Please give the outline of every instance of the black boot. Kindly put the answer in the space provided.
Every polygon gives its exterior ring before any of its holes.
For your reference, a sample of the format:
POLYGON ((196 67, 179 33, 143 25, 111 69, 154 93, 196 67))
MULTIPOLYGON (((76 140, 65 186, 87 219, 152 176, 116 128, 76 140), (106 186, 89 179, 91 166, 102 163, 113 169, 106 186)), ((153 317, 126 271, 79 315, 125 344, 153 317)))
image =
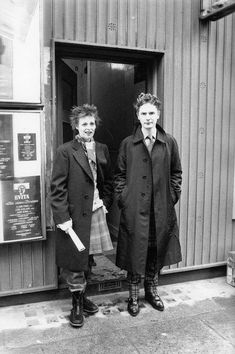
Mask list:
POLYGON ((91 315, 97 313, 99 310, 98 306, 86 297, 84 293, 83 298, 83 308, 84 312, 85 312, 89 315, 91 315))
POLYGON ((70 324, 74 327, 82 327, 84 323, 83 308, 83 292, 77 291, 76 292, 72 292, 72 304, 73 308, 72 309, 69 318, 70 324))

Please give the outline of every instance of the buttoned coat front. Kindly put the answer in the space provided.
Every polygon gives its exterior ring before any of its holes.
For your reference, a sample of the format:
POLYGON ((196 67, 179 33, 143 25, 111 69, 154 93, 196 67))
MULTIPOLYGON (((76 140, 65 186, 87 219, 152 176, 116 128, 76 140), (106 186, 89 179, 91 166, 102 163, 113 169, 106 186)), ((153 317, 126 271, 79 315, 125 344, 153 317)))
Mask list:
POLYGON ((115 191, 117 198, 118 204, 121 210, 116 263, 119 267, 135 274, 145 274, 145 269, 148 245, 151 199, 153 199, 155 224, 156 228, 157 250, 156 256, 157 264, 157 270, 160 270, 163 266, 178 263, 181 259, 181 252, 179 240, 179 232, 174 204, 178 201, 180 196, 182 175, 181 164, 176 140, 157 125, 157 136, 152 150, 151 157, 144 142, 143 136, 140 125, 136 130, 135 134, 130 136, 123 140, 120 147, 115 178, 115 191))
MULTIPOLYGON (((56 243, 56 262, 58 266, 73 271, 86 271, 88 268, 88 260, 90 241, 90 233, 94 191, 94 184, 93 177, 88 160, 81 143, 75 139, 60 146, 57 150, 52 176, 51 189, 51 203, 54 220, 56 225, 66 222, 71 218, 73 223, 73 228, 76 233, 86 248, 82 253, 77 250, 69 236, 63 231, 57 228, 56 243)), ((108 210, 112 202, 113 189, 113 185, 110 160, 108 149, 106 145, 96 142, 97 181, 97 187, 99 191, 99 195, 108 210)))

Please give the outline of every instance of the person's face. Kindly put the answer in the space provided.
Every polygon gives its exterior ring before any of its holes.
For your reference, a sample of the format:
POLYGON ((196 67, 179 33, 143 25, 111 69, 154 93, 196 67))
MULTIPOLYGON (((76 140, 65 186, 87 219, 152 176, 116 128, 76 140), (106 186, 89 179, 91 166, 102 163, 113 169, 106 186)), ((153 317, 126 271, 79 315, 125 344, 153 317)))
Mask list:
POLYGON ((142 127, 146 129, 151 129, 155 127, 160 115, 160 111, 157 108, 157 107, 150 103, 146 103, 141 106, 140 106, 138 114, 138 119, 140 122, 142 127))
POLYGON ((77 126, 76 127, 79 133, 80 137, 87 141, 88 141, 93 138, 96 129, 96 125, 95 118, 92 116, 86 116, 80 118, 77 126))

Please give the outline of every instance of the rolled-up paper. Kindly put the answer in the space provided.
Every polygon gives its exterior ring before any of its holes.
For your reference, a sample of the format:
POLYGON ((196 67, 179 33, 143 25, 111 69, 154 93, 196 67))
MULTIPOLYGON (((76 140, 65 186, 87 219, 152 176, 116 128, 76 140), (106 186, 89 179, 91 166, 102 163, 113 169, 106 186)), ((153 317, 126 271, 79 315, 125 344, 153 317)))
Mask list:
POLYGON ((80 252, 86 249, 85 248, 85 247, 75 232, 72 228, 69 228, 67 232, 71 238, 78 250, 80 252))

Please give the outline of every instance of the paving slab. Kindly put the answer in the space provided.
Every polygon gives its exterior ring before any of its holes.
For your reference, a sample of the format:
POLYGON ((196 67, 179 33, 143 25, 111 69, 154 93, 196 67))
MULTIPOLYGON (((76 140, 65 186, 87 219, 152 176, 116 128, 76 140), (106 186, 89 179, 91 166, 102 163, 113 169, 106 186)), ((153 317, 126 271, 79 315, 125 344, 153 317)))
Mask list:
POLYGON ((124 292, 95 296, 91 299, 99 305, 99 312, 92 316, 86 316, 84 326, 79 329, 70 327, 68 318, 71 306, 70 299, 47 301, 37 303, 0 308, 0 354, 43 353, 49 354, 60 353, 161 353, 167 354, 184 353, 203 353, 229 354, 235 352, 234 334, 235 330, 235 315, 234 311, 235 289, 226 283, 226 277, 167 285, 159 287, 159 292, 165 304, 165 312, 155 311, 144 299, 144 293, 141 289, 140 296, 141 312, 136 318, 130 316, 127 311, 127 301, 128 293, 124 292))
POLYGON ((204 324, 197 316, 193 318, 184 318, 163 322, 157 323, 154 327, 153 323, 147 324, 144 326, 133 327, 125 330, 125 334, 131 341, 139 353, 147 353, 145 354, 156 353, 160 354, 167 353, 223 353, 230 354, 234 353, 234 348, 232 344, 219 336, 209 327, 204 324))

